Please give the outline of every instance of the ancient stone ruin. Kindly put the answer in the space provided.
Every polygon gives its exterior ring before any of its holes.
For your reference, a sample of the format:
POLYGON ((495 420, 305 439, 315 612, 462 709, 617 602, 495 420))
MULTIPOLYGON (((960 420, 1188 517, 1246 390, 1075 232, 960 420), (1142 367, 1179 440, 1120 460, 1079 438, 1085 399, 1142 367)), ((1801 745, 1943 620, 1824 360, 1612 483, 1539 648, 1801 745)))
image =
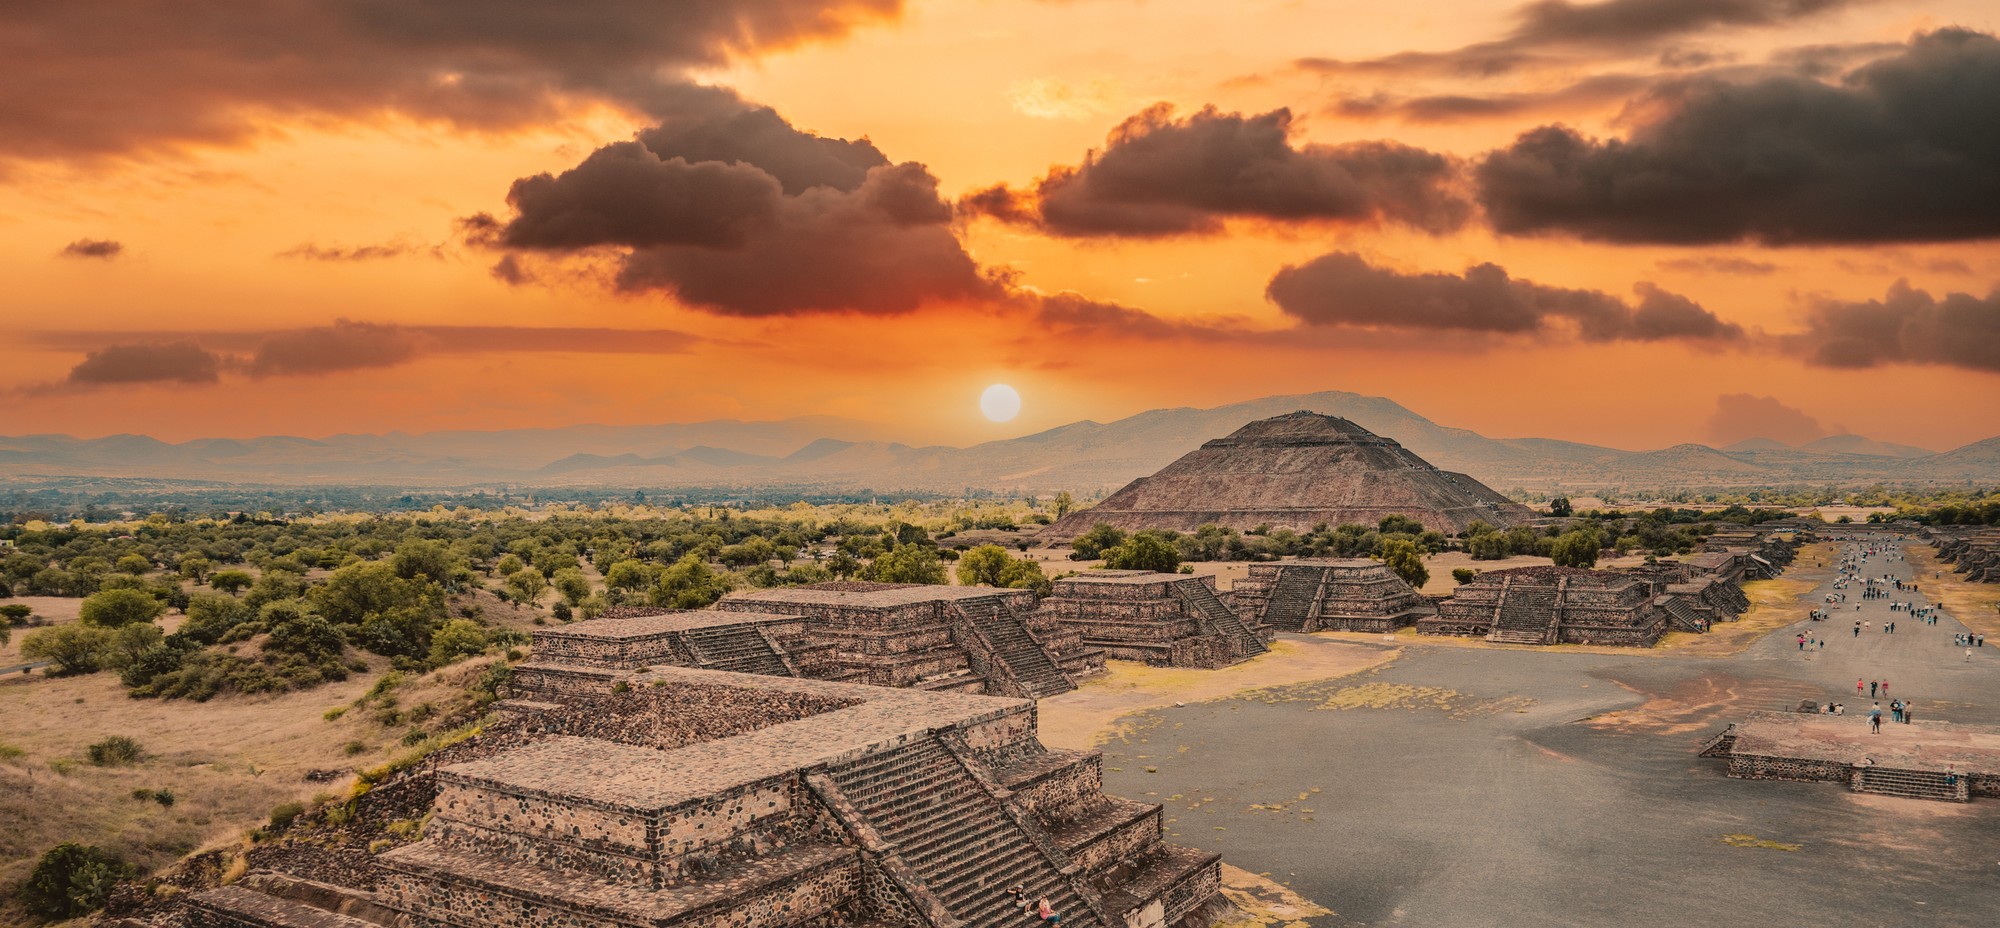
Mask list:
POLYGON ((1414 624, 1437 611, 1430 600, 1415 590, 1381 562, 1368 559, 1302 559, 1279 563, 1249 564, 1247 577, 1236 582, 1233 592, 1239 612, 1244 618, 1283 630, 1301 632, 1332 631, 1387 632, 1414 624))
POLYGON ((1440 604, 1436 615, 1418 621, 1417 629, 1425 634, 1485 637, 1492 642, 1546 645, 1564 643, 1652 646, 1666 632, 1673 613, 1655 600, 1665 593, 1663 580, 1631 572, 1539 566, 1485 572, 1457 588, 1453 596, 1440 604))
POLYGON ((1950 566, 1953 571, 1964 574, 1969 581, 1995 583, 2000 581, 2000 528, 1984 526, 1940 526, 1927 529, 1928 540, 1937 548, 1939 559, 1950 566))
POLYGON ((1093 570, 1079 576, 1056 580, 1051 595, 1043 600, 1037 615, 1081 637, 1082 645, 1113 658, 1180 667, 1221 667, 1265 653, 1272 633, 1254 621, 1246 622, 1214 592, 1214 577, 1186 577, 1147 571, 1093 570))
POLYGON ((1038 698, 1074 689, 1077 680, 1103 671, 1104 652, 1084 645, 1078 632, 1037 611, 1033 592, 992 588, 846 582, 735 592, 717 603, 721 612, 794 616, 803 619, 803 640, 827 650, 810 662, 827 669, 814 674, 878 685, 1038 698))
POLYGON ((1502 528, 1532 520, 1534 513, 1469 477, 1439 470, 1392 440, 1374 434, 1345 419, 1303 411, 1249 423, 1227 437, 1211 440, 1153 475, 1136 480, 1092 508, 1066 516, 1041 534, 1046 541, 1065 542, 1103 522, 1125 530, 1160 529, 1189 532, 1209 523, 1246 530, 1262 525, 1305 532, 1318 524, 1356 523, 1374 525, 1387 515, 1406 515, 1437 531, 1459 534, 1477 520, 1502 528))
POLYGON ((1224 913, 1218 856, 1163 842, 1162 807, 1103 795, 1099 753, 1049 750, 1038 741, 1031 701, 672 667, 617 673, 594 692, 501 705, 512 721, 490 735, 499 749, 436 769, 429 780, 434 796, 421 840, 371 857, 371 870, 336 884, 264 872, 194 897, 195 924, 240 928, 834 928, 862 926, 996 928, 1027 923, 1013 886, 1050 900, 1066 926, 1089 928, 1204 928, 1224 913))
POLYGON ((1789 713, 1758 712, 1712 736, 1699 750, 1699 756, 1727 760, 1727 777, 1840 783, 1855 792, 1961 803, 1978 796, 2000 797, 2000 729, 1936 721, 1922 721, 1882 726, 1882 732, 1871 732, 1864 717, 1832 716, 1811 712, 1789 713))

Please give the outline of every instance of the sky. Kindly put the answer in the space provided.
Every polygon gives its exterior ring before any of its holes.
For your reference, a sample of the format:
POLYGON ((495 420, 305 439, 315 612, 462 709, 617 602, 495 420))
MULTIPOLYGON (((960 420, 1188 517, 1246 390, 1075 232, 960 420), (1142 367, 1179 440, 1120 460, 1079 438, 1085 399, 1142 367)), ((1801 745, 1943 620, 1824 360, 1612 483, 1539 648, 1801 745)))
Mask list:
POLYGON ((1845 432, 1941 450, 2000 434, 2000 11, 1973 0, 1434 0, 1424 3, 1133 0, 346 0, 78 0, 0 8, 0 435, 144 433, 166 439, 836 416, 868 421, 902 441, 964 444, 1145 411, 1333 389, 1389 397, 1435 421, 1497 437, 1549 437, 1636 449, 1764 436, 1794 443, 1845 432), (979 414, 980 392, 999 382, 1020 391, 1021 415, 998 424, 979 414))

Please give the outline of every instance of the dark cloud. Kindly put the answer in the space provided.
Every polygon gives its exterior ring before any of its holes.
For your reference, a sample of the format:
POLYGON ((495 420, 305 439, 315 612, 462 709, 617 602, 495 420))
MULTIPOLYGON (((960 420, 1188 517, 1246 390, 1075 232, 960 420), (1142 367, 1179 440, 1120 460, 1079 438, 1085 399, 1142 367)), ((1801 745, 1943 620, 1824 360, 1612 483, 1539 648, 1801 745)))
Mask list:
POLYGON ((1208 107, 1182 120, 1174 119, 1171 107, 1162 103, 1126 120, 1111 133, 1104 150, 1090 152, 1080 166, 1055 168, 1029 192, 996 187, 967 197, 962 206, 1006 221, 1029 223, 1055 235, 1152 237, 1221 231, 1225 218, 1247 218, 1282 221, 1393 222, 1440 233, 1458 227, 1467 216, 1467 204, 1452 190, 1456 166, 1444 156, 1391 142, 1293 146, 1293 114, 1284 108, 1252 117, 1208 107))
POLYGON ((1808 310, 1806 332, 1785 339, 1812 364, 1838 368, 1866 368, 1889 364, 1943 365, 1977 371, 2000 372, 2000 288, 1981 298, 1968 293, 1949 293, 1940 299, 1900 281, 1880 300, 1857 302, 1821 300, 1808 310))
POLYGON ((1573 3, 1566 0, 1538 0, 1519 9, 1520 24, 1505 37, 1441 52, 1406 52, 1378 58, 1351 61, 1321 58, 1302 59, 1295 64, 1306 71, 1340 75, 1488 77, 1534 66, 1572 63, 1655 51, 1672 51, 1682 59, 1699 60, 1699 54, 1682 49, 1660 49, 1670 40, 1720 29, 1776 26, 1873 0, 1606 0, 1596 3, 1573 3))
POLYGON ((1830 432, 1815 418, 1772 397, 1738 393, 1718 396, 1715 410, 1708 420, 1707 431, 1709 440, 1719 447, 1749 439, 1765 438, 1796 446, 1827 436, 1830 432))
POLYGON ((112 240, 80 239, 67 244, 60 253, 66 257, 108 260, 115 259, 124 251, 123 243, 112 240))
POLYGON ((1656 78, 1629 74, 1607 74, 1589 77, 1566 86, 1547 91, 1469 95, 1454 94, 1401 97, 1380 94, 1364 97, 1343 97, 1329 106, 1329 112, 1344 117, 1392 117, 1415 123, 1459 122, 1482 119, 1509 118, 1602 105, 1623 100, 1635 92, 1651 85, 1656 78))
MULTIPOLYGON (((676 95, 671 119, 629 141, 603 147, 561 175, 540 175, 515 181, 508 198, 514 213, 506 219, 474 216, 463 224, 468 241, 493 247, 563 254, 600 249, 616 252, 615 287, 628 292, 667 291, 688 305, 727 315, 758 316, 816 312, 904 313, 931 302, 994 297, 1005 292, 1001 282, 968 256, 952 228, 953 209, 938 196, 936 179, 920 163, 893 164, 868 142, 826 138, 794 128, 771 110, 746 103, 723 91, 692 89, 676 95)), ((522 262, 503 259, 494 274, 511 283, 527 280, 522 262)))
POLYGON ((1578 336, 1592 342, 1688 339, 1722 342, 1743 340, 1744 331, 1685 298, 1642 282, 1635 288, 1639 298, 1635 304, 1601 291, 1552 287, 1510 277, 1502 267, 1488 263, 1469 268, 1464 274, 1426 273, 1407 274, 1371 265, 1355 254, 1336 252, 1279 271, 1267 286, 1267 297, 1289 315, 1306 325, 1523 334, 1543 332, 1559 321, 1574 327, 1578 336))
POLYGON ((1076 332, 1114 335, 1142 339, 1256 340, 1265 334, 1242 327, 1236 319, 1214 320, 1170 320, 1139 309, 1093 299, 1071 292, 1035 297, 1033 301, 1036 319, 1041 325, 1076 332))
POLYGON ((264 377, 316 376, 392 367, 425 357, 506 353, 673 354, 685 352, 702 343, 698 337, 674 330, 654 329, 637 330, 584 327, 542 327, 384 324, 339 320, 328 326, 270 331, 216 332, 149 332, 49 331, 27 334, 26 341, 44 348, 87 352, 63 381, 29 389, 33 394, 94 387, 164 383, 201 384, 218 382, 225 374, 264 377))
POLYGON ((190 341, 116 344, 93 350, 68 373, 65 383, 70 386, 82 387, 162 383, 203 384, 216 382, 225 364, 225 358, 190 341))
POLYGON ((330 263, 354 263, 416 256, 443 259, 444 253, 440 246, 405 243, 378 244, 346 247, 338 246, 323 246, 312 243, 305 243, 278 253, 278 257, 330 263))
POLYGON ((1481 200, 1495 229, 1508 234, 1562 233, 1612 242, 1704 243, 1747 240, 1776 244, 1859 243, 1980 239, 2000 235, 2000 119, 2000 42, 1989 35, 1959 30, 1941 30, 1914 38, 1903 54, 1864 65, 1834 85, 1803 76, 1770 77, 1744 84, 1698 79, 1663 88, 1636 111, 1650 117, 1624 140, 1596 141, 1561 126, 1540 127, 1484 159, 1476 168, 1481 200))
POLYGON ((72 0, 60 3, 0 4, 0 117, 0 156, 69 158, 136 153, 162 143, 238 141, 253 136, 272 114, 312 113, 368 119, 391 113, 479 128, 509 128, 546 118, 568 100, 595 98, 642 110, 670 105, 689 68, 717 65, 762 51, 844 34, 860 24, 898 15, 901 0, 578 0, 553 4, 535 0, 206 0, 197 11, 149 0, 72 0))
POLYGON ((339 320, 330 326, 301 329, 272 334, 259 344, 244 366, 247 373, 256 377, 314 375, 395 366, 415 358, 423 348, 421 335, 400 326, 339 320))
POLYGON ((1779 270, 1779 266, 1774 263, 1738 257, 1701 255, 1661 260, 1656 265, 1664 270, 1693 273, 1750 276, 1760 276, 1772 274, 1779 270))

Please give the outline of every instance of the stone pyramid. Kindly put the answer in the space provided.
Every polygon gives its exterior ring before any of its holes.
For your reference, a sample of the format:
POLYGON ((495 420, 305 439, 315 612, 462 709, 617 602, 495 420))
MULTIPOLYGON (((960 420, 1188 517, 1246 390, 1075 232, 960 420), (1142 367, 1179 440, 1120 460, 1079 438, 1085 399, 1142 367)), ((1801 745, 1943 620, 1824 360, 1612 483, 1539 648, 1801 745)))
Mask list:
POLYGON ((1392 440, 1372 433, 1346 419, 1301 411, 1249 423, 1227 437, 1211 440, 1151 476, 1134 481, 1093 508, 1066 516, 1040 536, 1046 540, 1064 542, 1103 522, 1125 530, 1162 529, 1189 532, 1209 522, 1242 530, 1262 525, 1304 531, 1317 524, 1363 523, 1372 526, 1386 515, 1403 514, 1445 533, 1461 532, 1476 519, 1503 528, 1533 519, 1534 513, 1466 475, 1439 470, 1392 440))

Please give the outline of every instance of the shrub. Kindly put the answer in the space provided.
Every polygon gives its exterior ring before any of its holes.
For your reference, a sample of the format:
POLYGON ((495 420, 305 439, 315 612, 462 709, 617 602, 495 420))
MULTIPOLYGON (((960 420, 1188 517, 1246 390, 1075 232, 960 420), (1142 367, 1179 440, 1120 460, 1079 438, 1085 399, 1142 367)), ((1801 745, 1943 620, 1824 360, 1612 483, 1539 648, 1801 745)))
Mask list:
POLYGON ((1106 568, 1117 570, 1143 570, 1166 573, 1175 572, 1180 565, 1180 556, 1176 547, 1150 534, 1139 534, 1130 537, 1123 542, 1102 552, 1106 568))
POLYGON ((103 653, 111 641, 111 632, 106 629, 78 624, 70 624, 38 630, 26 636, 21 647, 22 656, 31 661, 46 660, 52 663, 55 674, 63 675, 95 672, 102 668, 103 653))
POLYGON ((289 828, 305 811, 304 803, 290 801, 275 806, 270 813, 269 822, 270 828, 274 831, 281 832, 289 828))
POLYGON ((140 744, 134 738, 119 735, 108 737, 87 747, 87 759, 93 765, 102 767, 109 766, 122 766, 134 764, 143 758, 144 752, 140 744))
POLYGON ((136 622, 149 622, 165 611, 165 605, 148 593, 135 589, 110 589, 95 593, 83 601, 80 610, 82 623, 102 627, 116 627, 136 622))
POLYGON ((343 749, 346 755, 351 756, 355 756, 365 752, 367 748, 365 744, 358 740, 351 740, 345 744, 343 749))
MULTIPOLYGON (((341 656, 346 644, 339 631, 325 619, 308 613, 294 616, 273 624, 264 648, 266 652, 295 656, 309 663, 317 663, 334 660, 341 656)), ((265 607, 267 615, 280 604, 265 607)))
POLYGON ((1463 584, 1470 583, 1479 573, 1478 569, 1461 567, 1452 569, 1451 574, 1455 582, 1459 584, 1463 584))
POLYGON ((468 619, 458 618, 447 622, 432 635, 427 662, 433 667, 443 667, 464 658, 481 653, 489 643, 483 627, 468 619))
POLYGON ((73 918, 101 908, 117 883, 134 875, 135 870, 115 857, 93 846, 64 842, 43 854, 19 894, 33 912, 53 918, 73 918))

